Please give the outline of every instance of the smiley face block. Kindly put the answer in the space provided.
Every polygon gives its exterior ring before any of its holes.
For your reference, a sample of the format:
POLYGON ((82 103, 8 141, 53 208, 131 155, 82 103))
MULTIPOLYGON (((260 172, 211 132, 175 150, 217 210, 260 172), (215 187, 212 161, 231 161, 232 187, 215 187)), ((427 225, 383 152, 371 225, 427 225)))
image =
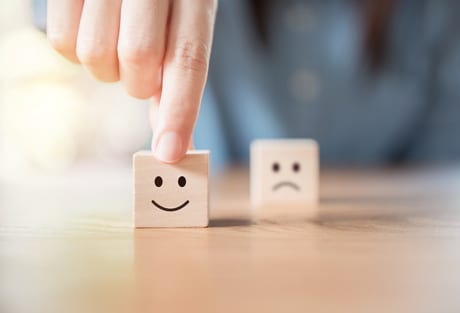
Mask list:
POLYGON ((135 153, 133 157, 134 177, 134 224, 136 228, 145 227, 206 227, 208 223, 208 169, 209 151, 197 151, 188 151, 182 160, 175 164, 166 164, 157 160, 150 151, 142 151, 135 153))
POLYGON ((288 140, 256 140, 251 145, 251 201, 253 206, 258 207, 268 207, 282 209, 286 206, 308 207, 312 207, 316 206, 318 200, 319 160, 318 144, 313 140, 303 139, 290 139, 288 140))

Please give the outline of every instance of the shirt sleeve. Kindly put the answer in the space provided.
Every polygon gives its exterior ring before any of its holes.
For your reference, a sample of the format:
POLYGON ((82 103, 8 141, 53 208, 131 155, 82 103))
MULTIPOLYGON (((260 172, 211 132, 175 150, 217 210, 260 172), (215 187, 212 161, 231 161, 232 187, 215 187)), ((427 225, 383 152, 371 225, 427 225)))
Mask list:
POLYGON ((458 20, 460 9, 459 1, 444 1, 444 6, 437 7, 437 11, 431 13, 432 18, 429 28, 433 37, 432 68, 427 84, 430 91, 426 95, 427 109, 419 124, 418 135, 410 152, 409 159, 422 162, 429 161, 448 161, 460 159, 460 141, 457 137, 460 133, 460 37, 457 32, 460 27, 458 20))

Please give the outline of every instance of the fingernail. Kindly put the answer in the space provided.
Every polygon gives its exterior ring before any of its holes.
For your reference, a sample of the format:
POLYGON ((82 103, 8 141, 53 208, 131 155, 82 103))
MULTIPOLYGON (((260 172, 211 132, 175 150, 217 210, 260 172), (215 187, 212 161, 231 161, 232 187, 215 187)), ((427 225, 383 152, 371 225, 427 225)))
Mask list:
POLYGON ((170 163, 178 161, 181 157, 182 149, 183 144, 180 136, 175 132, 166 132, 161 135, 155 149, 154 154, 160 161, 170 163))

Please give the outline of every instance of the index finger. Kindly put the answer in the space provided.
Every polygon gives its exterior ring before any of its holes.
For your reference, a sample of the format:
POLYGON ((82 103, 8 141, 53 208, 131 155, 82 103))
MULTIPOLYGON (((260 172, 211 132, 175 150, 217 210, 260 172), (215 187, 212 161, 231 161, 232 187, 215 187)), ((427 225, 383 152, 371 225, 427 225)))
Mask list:
POLYGON ((152 142, 152 149, 157 158, 164 162, 172 163, 180 160, 185 154, 190 143, 191 136, 197 116, 207 76, 214 23, 217 6, 217 0, 203 0, 197 1, 177 0, 172 3, 171 21, 169 27, 169 35, 163 67, 163 85, 159 109, 152 142))

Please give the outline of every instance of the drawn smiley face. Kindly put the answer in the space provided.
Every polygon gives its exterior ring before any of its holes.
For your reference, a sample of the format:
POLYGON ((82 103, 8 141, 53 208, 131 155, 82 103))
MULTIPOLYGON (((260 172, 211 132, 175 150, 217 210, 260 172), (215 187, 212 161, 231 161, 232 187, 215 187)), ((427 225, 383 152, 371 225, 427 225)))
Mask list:
POLYGON ((208 183, 209 151, 195 150, 187 152, 185 158, 174 164, 163 163, 156 159, 151 151, 139 151, 133 156, 134 176, 134 219, 135 227, 205 227, 208 223, 208 183))
MULTIPOLYGON (((186 200, 181 204, 175 207, 168 207, 160 204, 156 201, 155 200, 151 200, 152 204, 159 209, 160 209, 167 212, 174 212, 182 209, 187 206, 190 202, 190 200, 186 200)), ((156 176, 154 180, 154 184, 157 188, 161 188, 163 184, 163 178, 160 176, 156 176)), ((187 181, 185 177, 184 176, 180 176, 177 180, 177 182, 178 186, 182 188, 186 186, 187 181)))
MULTIPOLYGON (((284 187, 287 188, 293 189, 295 191, 300 191, 301 188, 300 185, 295 182, 291 180, 286 180, 286 179, 278 182, 273 185, 272 190, 275 191, 284 187)), ((296 161, 294 163, 293 161, 291 168, 286 170, 291 170, 293 174, 299 173, 301 169, 300 163, 296 161)), ((274 162, 272 165, 272 171, 276 174, 280 173, 282 170, 282 168, 279 162, 274 162)))

